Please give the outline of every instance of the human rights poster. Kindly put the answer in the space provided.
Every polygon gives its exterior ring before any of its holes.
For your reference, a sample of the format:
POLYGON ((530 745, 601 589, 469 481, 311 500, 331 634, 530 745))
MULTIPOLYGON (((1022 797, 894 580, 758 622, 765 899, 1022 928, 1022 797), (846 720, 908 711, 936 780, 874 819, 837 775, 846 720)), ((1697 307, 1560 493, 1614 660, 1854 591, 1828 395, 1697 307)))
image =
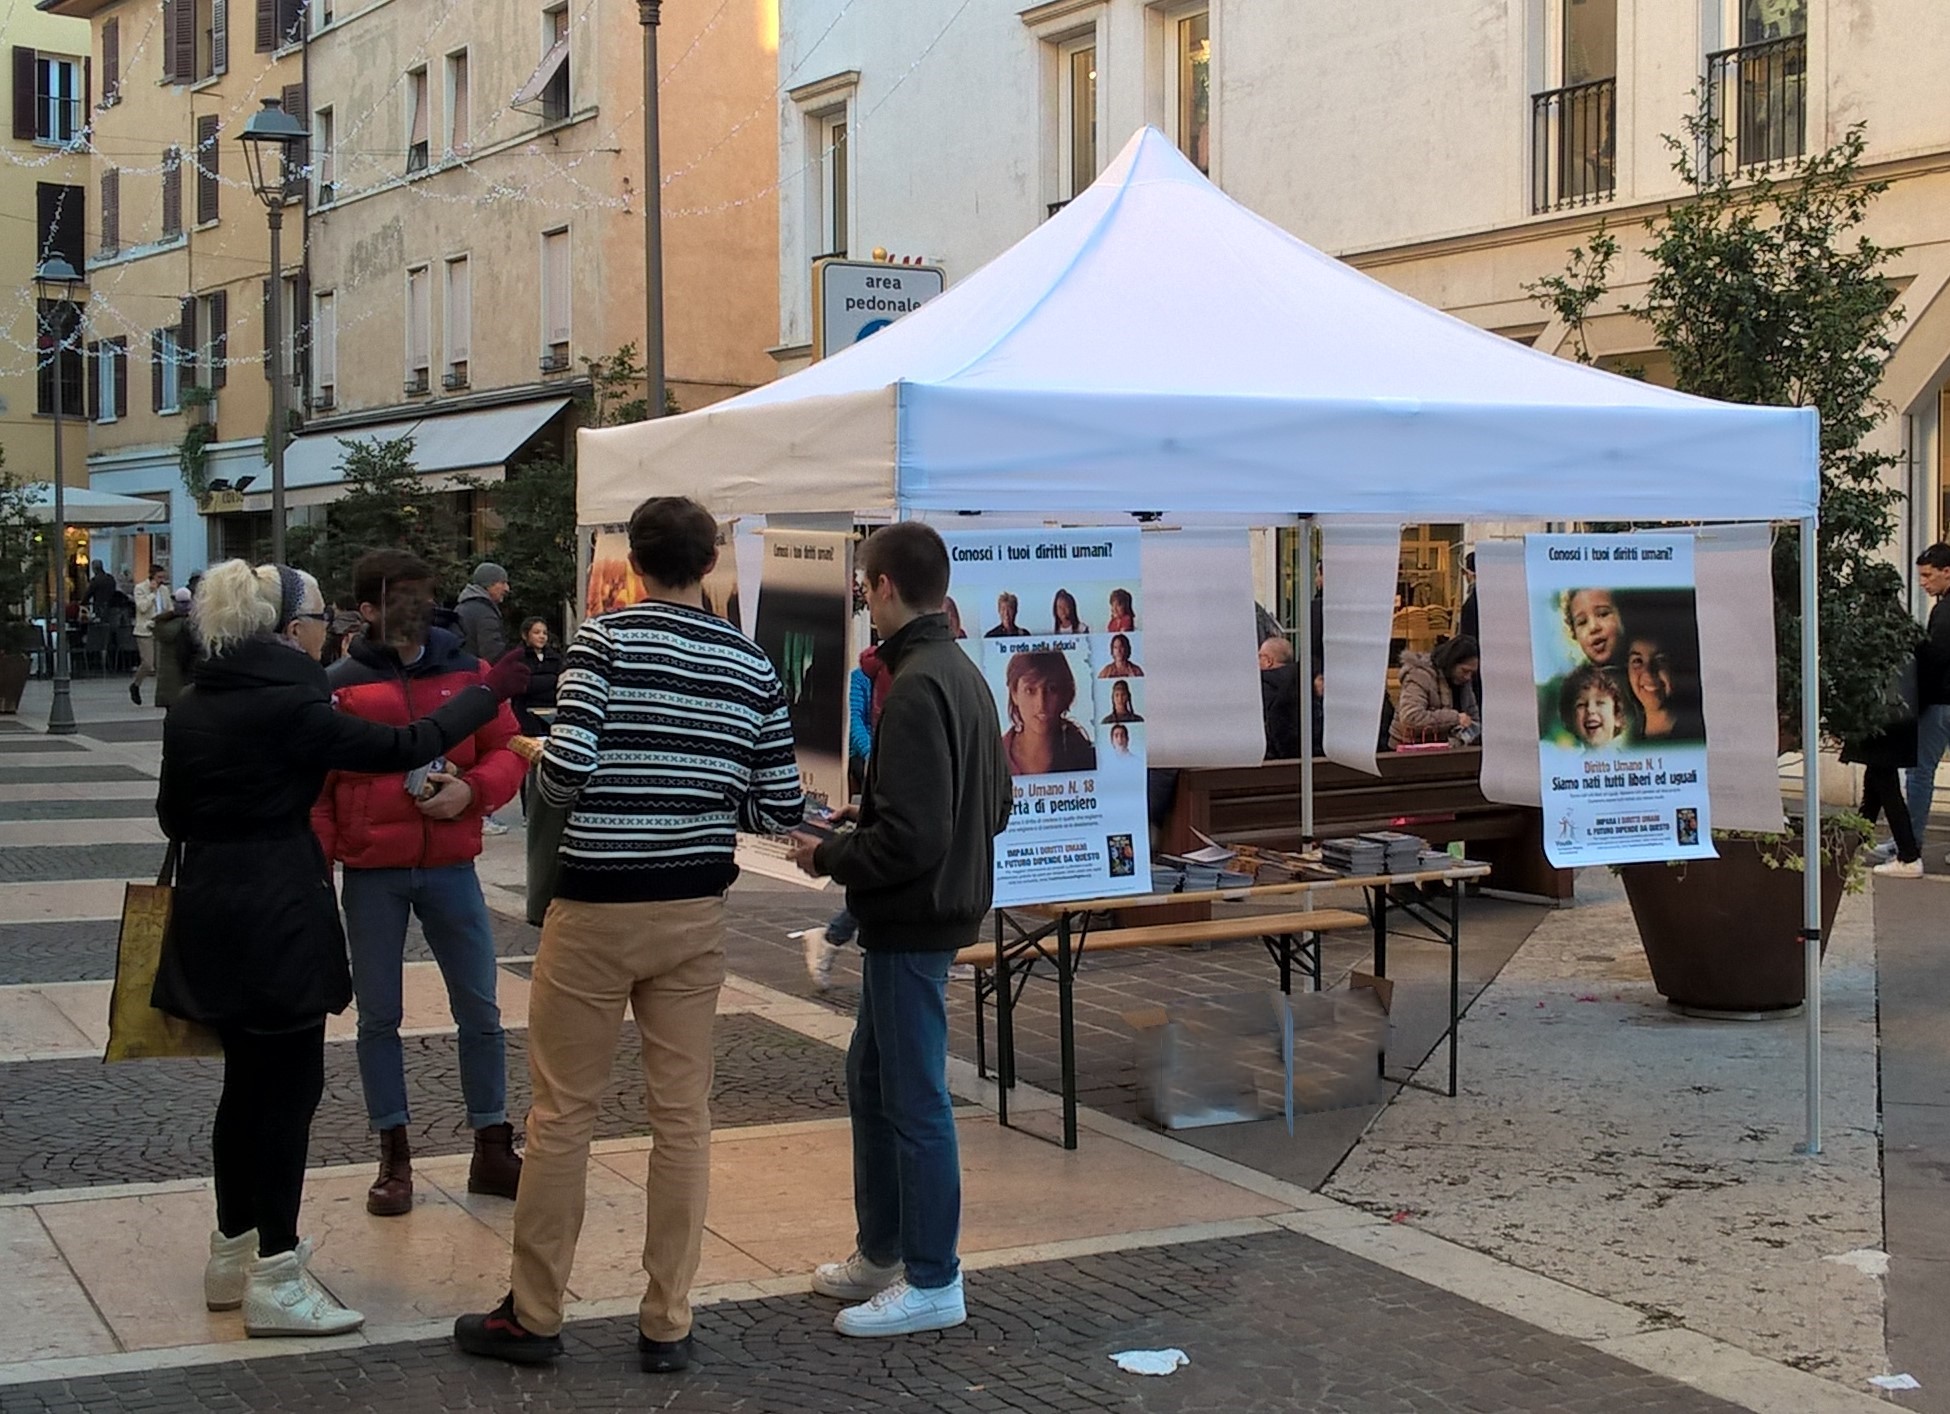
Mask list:
POLYGON ((848 648, 852 601, 851 534, 835 532, 806 532, 768 529, 763 535, 763 562, 754 637, 777 671, 790 712, 801 783, 810 803, 836 809, 849 800, 845 760, 849 674, 852 668, 848 648))
POLYGON ((1546 854, 1556 867, 1712 857, 1695 578, 1691 533, 1636 533, 1627 535, 1527 535, 1526 574, 1530 606, 1546 854))
POLYGON ((1140 534, 1134 529, 1064 529, 949 534, 951 622, 993 691, 1014 793, 1013 817, 996 846, 994 902, 1002 906, 1147 892, 1150 886, 1146 801, 1144 603, 1140 572, 1140 534))

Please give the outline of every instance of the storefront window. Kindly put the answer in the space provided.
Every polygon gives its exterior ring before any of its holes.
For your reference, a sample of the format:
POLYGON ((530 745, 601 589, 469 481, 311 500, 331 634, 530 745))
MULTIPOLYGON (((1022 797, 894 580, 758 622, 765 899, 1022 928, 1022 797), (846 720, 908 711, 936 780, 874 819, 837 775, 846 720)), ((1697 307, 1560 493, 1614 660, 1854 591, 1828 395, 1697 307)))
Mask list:
POLYGON ((1201 171, 1209 174, 1211 163, 1211 106, 1210 81, 1211 51, 1209 10, 1179 18, 1176 24, 1175 76, 1176 80, 1176 136, 1181 150, 1201 171))

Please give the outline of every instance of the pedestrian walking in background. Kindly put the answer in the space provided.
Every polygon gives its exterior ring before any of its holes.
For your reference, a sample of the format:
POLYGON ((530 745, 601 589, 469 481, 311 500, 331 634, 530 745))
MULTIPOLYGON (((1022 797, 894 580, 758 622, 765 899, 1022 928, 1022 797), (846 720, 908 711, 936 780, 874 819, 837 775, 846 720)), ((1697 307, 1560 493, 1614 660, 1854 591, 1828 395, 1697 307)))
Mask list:
POLYGON ((861 996, 847 1067, 854 1159, 857 1248, 845 1261, 819 1266, 811 1280, 815 1292, 852 1302, 835 1319, 836 1330, 849 1336, 891 1336, 958 1326, 967 1318, 957 1251, 961 1204, 958 1144, 947 1081, 946 977, 956 951, 975 941, 992 899, 994 841, 1011 817, 1012 793, 994 698, 979 669, 956 644, 943 608, 951 567, 941 536, 922 522, 901 522, 867 538, 857 558, 870 614, 893 682, 875 732, 861 803, 841 813, 858 824, 824 839, 807 832, 795 836, 793 858, 805 872, 842 882, 863 950, 861 996))
POLYGON ((152 626, 156 665, 155 706, 166 709, 173 706, 187 686, 197 654, 195 638, 191 630, 192 592, 185 587, 174 590, 169 608, 155 617, 152 626))
MULTIPOLYGON (((485 662, 497 661, 507 649, 508 641, 501 606, 510 591, 510 584, 506 570, 494 562, 483 562, 475 569, 469 585, 461 591, 454 612, 456 626, 466 650, 485 662)), ((507 828, 490 809, 480 822, 483 833, 497 836, 507 833, 507 828)))
POLYGON ((135 705, 142 706, 141 685, 144 679, 156 677, 156 667, 153 625, 156 616, 170 607, 172 597, 166 585, 166 570, 162 565, 152 564, 147 579, 135 587, 134 596, 135 607, 133 629, 138 655, 138 664, 130 685, 130 698, 135 705))
POLYGON ((733 857, 736 830, 781 833, 802 821, 804 808, 785 698, 773 666, 749 639, 703 606, 703 580, 717 561, 717 525, 707 510, 686 498, 655 498, 636 508, 628 528, 631 563, 648 591, 644 601, 585 620, 567 653, 537 786, 549 804, 567 809, 555 895, 547 910, 529 993, 530 1106, 526 1168, 515 1213, 511 1291, 493 1311, 460 1317, 453 1334, 461 1351, 524 1364, 559 1357, 563 1302, 584 1214, 589 1149, 626 1007, 641 1033, 647 1105, 653 1138, 646 1179, 645 1294, 639 1307, 639 1359, 646 1373, 681 1371, 692 1358, 690 1289, 698 1267, 709 1186, 713 1023, 725 970, 725 892, 739 873, 733 857))
POLYGON ((364 1318, 338 1304, 306 1271, 310 1250, 297 1228, 311 1121, 323 1088, 325 1017, 342 1011, 353 995, 329 865, 307 822, 328 770, 397 771, 429 761, 490 721, 526 676, 519 663, 504 664, 462 690, 430 701, 427 716, 392 726, 335 712, 317 659, 325 632, 323 597, 311 577, 295 570, 234 560, 211 569, 193 609, 195 632, 209 654, 197 664, 192 685, 165 719, 157 818, 180 854, 171 926, 152 996, 160 1011, 216 1028, 224 1050, 224 1080, 212 1135, 217 1215, 205 1276, 205 1301, 212 1310, 242 1309, 252 1336, 333 1334, 358 1328, 364 1318))
MULTIPOLYGON (((849 782, 856 796, 864 783, 865 766, 871 751, 872 737, 893 678, 880 658, 877 645, 864 649, 849 680, 849 703, 848 768, 849 782)), ((857 921, 843 904, 825 926, 807 930, 801 937, 809 978, 816 990, 824 991, 830 988, 833 964, 841 948, 851 944, 857 932, 857 921)), ((953 615, 949 617, 951 630, 958 639, 966 635, 957 630, 953 615)))
POLYGON ((1920 846, 1901 787, 1897 770, 1916 766, 1918 733, 1916 665, 1913 660, 1904 669, 1892 693, 1899 715, 1873 736, 1843 742, 1840 760, 1864 766, 1860 810, 1871 825, 1886 812, 1894 845, 1894 856, 1875 864, 1871 872, 1884 876, 1918 878, 1924 875, 1920 846))
POLYGON ((1929 827, 1934 794, 1936 770, 1950 744, 1950 545, 1939 541, 1923 551, 1916 560, 1922 587, 1934 600, 1927 622, 1927 637, 1918 652, 1919 694, 1916 758, 1906 774, 1906 801, 1912 826, 1920 840, 1929 827))
MULTIPOLYGON (((497 1000, 497 969, 491 924, 473 862, 480 851, 482 816, 515 796, 527 766, 507 745, 518 730, 509 709, 457 742, 423 781, 393 770, 382 773, 337 770, 324 784, 311 819, 328 858, 344 865, 341 891, 358 1005, 357 1053, 369 1121, 380 1139, 380 1164, 366 1210, 380 1217, 406 1214, 413 1204, 408 1099, 399 1031, 403 1008, 403 954, 409 912, 417 916, 444 981, 458 1034, 460 1079, 474 1144, 467 1191, 513 1199, 522 1172, 506 1110, 505 1039, 497 1000)), ((380 550, 362 556, 352 568, 353 589, 366 630, 326 674, 339 711, 375 722, 401 724, 481 681, 490 670, 446 631, 431 627, 435 574, 425 562, 404 551, 380 550)))
POLYGON ((515 705, 517 720, 523 735, 546 737, 550 723, 537 714, 538 710, 552 712, 556 702, 559 678, 564 666, 564 654, 553 642, 546 619, 532 615, 521 624, 520 649, 530 670, 529 688, 515 705))

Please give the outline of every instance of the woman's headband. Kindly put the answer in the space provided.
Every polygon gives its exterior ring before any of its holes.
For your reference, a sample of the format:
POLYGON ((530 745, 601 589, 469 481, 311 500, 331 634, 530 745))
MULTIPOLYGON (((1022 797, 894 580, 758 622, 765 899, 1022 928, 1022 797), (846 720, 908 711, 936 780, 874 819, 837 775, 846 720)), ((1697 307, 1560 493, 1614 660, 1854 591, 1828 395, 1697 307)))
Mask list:
POLYGON ((281 635, 286 633, 299 612, 305 595, 304 579, 298 571, 286 565, 276 565, 280 581, 280 602, 277 622, 273 631, 281 635))

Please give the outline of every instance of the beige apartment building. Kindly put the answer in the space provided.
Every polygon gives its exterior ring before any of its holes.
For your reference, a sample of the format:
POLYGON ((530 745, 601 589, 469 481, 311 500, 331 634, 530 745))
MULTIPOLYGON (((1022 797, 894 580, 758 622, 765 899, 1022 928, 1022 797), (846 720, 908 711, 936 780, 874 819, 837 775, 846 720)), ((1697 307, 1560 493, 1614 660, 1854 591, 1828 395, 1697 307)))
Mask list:
MULTIPOLYGON (((1565 357, 1569 336, 1524 291, 1605 221, 1624 246, 1614 299, 1591 333, 1600 358, 1663 373, 1644 325, 1616 311, 1644 294, 1644 221, 1685 196, 1665 144, 1704 93, 1740 170, 1776 169, 1866 123, 1866 175, 1892 184, 1874 206, 1867 233, 1902 253, 1889 264, 1904 314, 1882 392, 1893 410, 1878 435, 1901 454, 1908 509, 1900 554, 1950 531, 1950 108, 1941 101, 1950 12, 1939 0, 1435 0, 1405 6, 1268 4, 1260 0, 1058 0, 967 8, 930 0, 872 14, 843 0, 785 0, 781 20, 781 357, 801 356, 810 332, 808 271, 813 256, 850 245, 856 257, 875 246, 929 256, 962 280, 1086 186, 1141 124, 1158 125, 1230 195, 1309 242, 1424 302, 1565 357)), ((1412 527, 1403 560, 1408 589, 1447 605, 1458 591, 1462 526, 1412 527)))
MULTIPOLYGON (((162 501, 171 517, 145 530, 107 535, 104 561, 142 576, 152 559, 167 564, 178 583, 213 557, 247 548, 214 539, 203 514, 209 503, 192 485, 263 478, 272 368, 294 369, 289 345, 274 359, 265 339, 271 285, 266 210, 251 190, 237 133, 268 95, 303 108, 300 0, 42 0, 41 9, 89 21, 97 103, 93 117, 87 341, 90 481, 93 488, 162 501), (187 476, 183 465, 185 440, 203 445, 187 476)), ((300 206, 287 215, 282 298, 294 307, 302 266, 300 206)), ((302 183, 292 174, 286 200, 302 202, 302 183)))
MULTIPOLYGON (((308 229, 311 343, 307 423, 287 462, 294 506, 329 503, 339 482, 340 439, 412 435, 422 476, 493 482, 526 456, 568 456, 591 361, 645 345, 642 36, 636 5, 625 0, 487 0, 448 8, 336 0, 316 10, 307 54, 312 192, 308 229)), ((764 0, 733 0, 720 7, 666 5, 660 34, 667 380, 678 407, 697 407, 767 380, 777 318, 774 105, 775 8, 764 0)), ((493 529, 467 491, 454 489, 459 515, 482 538, 493 529)))
MULTIPOLYGON (((15 11, 7 35, 10 51, 6 77, 11 124, 0 168, 0 268, 0 285, 20 291, 0 334, 0 445, 6 471, 22 481, 47 482, 54 478, 54 397, 61 395, 62 445, 64 481, 86 486, 86 360, 80 349, 57 360, 45 342, 79 326, 87 286, 75 290, 76 301, 42 306, 35 293, 34 273, 46 256, 59 254, 86 276, 93 228, 86 147, 92 80, 88 26, 78 21, 31 11, 15 11)), ((76 551, 86 553, 85 537, 76 537, 76 551)))

